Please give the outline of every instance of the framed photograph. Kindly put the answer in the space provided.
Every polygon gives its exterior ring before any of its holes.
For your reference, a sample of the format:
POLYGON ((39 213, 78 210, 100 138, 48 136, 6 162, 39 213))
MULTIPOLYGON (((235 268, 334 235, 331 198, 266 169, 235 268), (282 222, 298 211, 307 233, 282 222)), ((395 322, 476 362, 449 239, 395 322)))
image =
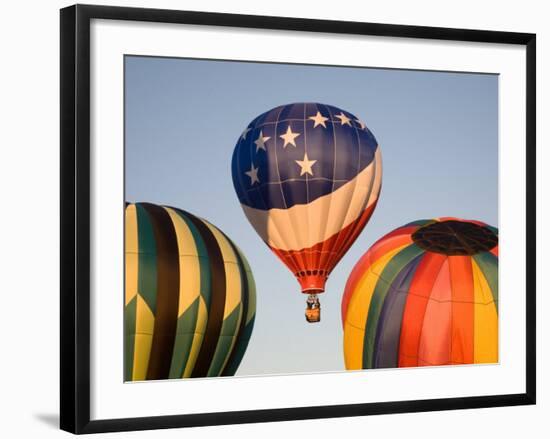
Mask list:
POLYGON ((61 428, 74 433, 86 433, 535 404, 535 34, 165 10, 76 5, 61 10, 61 428))

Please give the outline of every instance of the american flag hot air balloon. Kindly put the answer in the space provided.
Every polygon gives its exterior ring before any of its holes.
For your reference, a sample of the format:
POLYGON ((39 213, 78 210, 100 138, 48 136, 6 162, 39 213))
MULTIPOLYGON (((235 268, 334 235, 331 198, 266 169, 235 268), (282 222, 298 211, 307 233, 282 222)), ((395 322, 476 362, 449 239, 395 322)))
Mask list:
POLYGON ((248 219, 261 238, 291 271, 299 282, 302 293, 309 294, 306 311, 308 321, 320 321, 320 307, 317 295, 325 290, 325 283, 330 273, 364 228, 375 208, 380 193, 382 173, 380 149, 374 136, 364 123, 351 113, 329 105, 314 103, 296 103, 277 107, 260 115, 247 125, 238 140, 233 153, 232 166, 233 184, 242 207, 248 219))

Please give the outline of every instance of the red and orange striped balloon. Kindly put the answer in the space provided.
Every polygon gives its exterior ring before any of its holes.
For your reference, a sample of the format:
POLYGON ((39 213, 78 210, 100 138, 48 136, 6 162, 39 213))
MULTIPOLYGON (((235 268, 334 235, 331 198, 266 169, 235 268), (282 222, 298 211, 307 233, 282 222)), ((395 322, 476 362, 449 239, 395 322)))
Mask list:
POLYGON ((452 218, 440 218, 410 223, 391 232, 375 243, 356 264, 347 282, 342 302, 342 318, 344 326, 344 355, 346 369, 359 369, 481 363, 493 363, 498 361, 498 229, 477 221, 469 221, 452 218))

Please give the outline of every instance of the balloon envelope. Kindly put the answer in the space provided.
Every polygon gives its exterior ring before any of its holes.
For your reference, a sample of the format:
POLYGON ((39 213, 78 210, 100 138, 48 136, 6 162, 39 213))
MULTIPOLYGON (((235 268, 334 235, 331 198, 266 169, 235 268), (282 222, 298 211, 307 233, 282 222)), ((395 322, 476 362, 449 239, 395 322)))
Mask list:
POLYGON ((394 230, 375 243, 356 264, 347 282, 342 302, 342 318, 344 326, 344 352, 346 369, 357 369, 479 363, 493 363, 498 361, 498 229, 477 221, 467 221, 454 218, 441 218, 414 222, 394 230))
POLYGON ((379 196, 382 175, 380 151, 375 137, 362 121, 352 114, 333 106, 314 103, 296 103, 277 107, 260 115, 247 126, 237 141, 232 158, 232 174, 234 187, 245 214, 258 234, 296 277, 303 293, 318 293, 324 291, 326 279, 334 267, 353 243, 371 216, 379 196))
POLYGON ((253 329, 255 313, 255 283, 247 261, 236 245, 217 228, 208 222, 180 209, 145 203, 127 204, 125 224, 125 377, 126 381, 234 375, 244 355, 253 329))

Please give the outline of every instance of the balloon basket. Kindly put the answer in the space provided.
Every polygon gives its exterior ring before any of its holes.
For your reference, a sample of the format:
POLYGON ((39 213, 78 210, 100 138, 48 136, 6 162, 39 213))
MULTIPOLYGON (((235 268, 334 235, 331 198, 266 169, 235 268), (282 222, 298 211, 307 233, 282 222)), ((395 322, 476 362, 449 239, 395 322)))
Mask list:
POLYGON ((306 309, 305 314, 305 315, 307 322, 312 323, 316 323, 320 321, 320 308, 316 309, 306 309))
POLYGON ((306 308, 305 313, 306 321, 310 323, 316 323, 320 321, 320 313, 321 309, 319 300, 316 294, 310 294, 306 302, 306 308))

